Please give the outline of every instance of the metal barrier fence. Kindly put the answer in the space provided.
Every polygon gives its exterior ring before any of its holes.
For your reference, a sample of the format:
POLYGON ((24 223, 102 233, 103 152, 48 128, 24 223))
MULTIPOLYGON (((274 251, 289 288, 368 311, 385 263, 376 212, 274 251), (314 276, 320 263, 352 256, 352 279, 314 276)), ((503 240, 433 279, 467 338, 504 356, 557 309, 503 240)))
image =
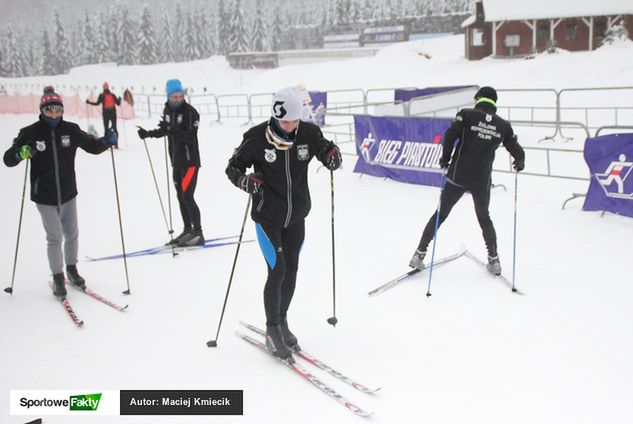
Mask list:
MULTIPOLYGON (((499 89, 500 99, 497 113, 509 121, 516 127, 532 127, 552 131, 540 137, 539 142, 561 140, 566 142, 573 139, 568 132, 574 129, 588 138, 595 129, 595 134, 608 129, 633 130, 633 107, 630 100, 633 93, 633 87, 605 87, 600 88, 570 88, 558 90, 548 88, 526 89, 499 89), (578 106, 587 102, 592 104, 585 106, 578 106)), ((390 109, 395 116, 416 116, 453 117, 459 109, 473 105, 467 104, 427 111, 421 114, 411 113, 411 104, 428 97, 414 98, 407 102, 394 102, 394 91, 399 88, 343 89, 327 91, 328 101, 323 132, 342 147, 343 155, 356 155, 353 121, 353 114, 374 114, 379 110, 390 109)), ((216 94, 190 95, 187 100, 198 109, 201 115, 211 116, 213 122, 222 122, 226 120, 239 120, 249 124, 268 118, 273 93, 258 93, 216 94)), ((521 174, 583 180, 589 180, 584 162, 583 153, 581 149, 525 146, 527 156, 537 158, 533 163, 539 163, 521 174), (562 170, 556 165, 562 162, 569 166, 562 170)), ((162 113, 166 97, 160 95, 137 93, 136 114, 150 116, 162 113)), ((500 159, 495 162, 494 170, 500 172, 512 172, 510 160, 500 159)))
MULTIPOLYGON (((569 88, 558 90, 548 88, 526 89, 497 89, 501 97, 498 108, 498 114, 508 120, 535 127, 546 121, 548 128, 553 121, 552 134, 544 137, 539 141, 553 141, 559 138, 566 142, 573 139, 562 132, 568 122, 582 123, 590 131, 606 125, 619 126, 633 125, 633 107, 630 100, 633 94, 633 87, 569 88), (591 105, 579 106, 577 104, 590 101, 591 105)), ((373 114, 378 107, 393 106, 394 114, 402 116, 435 116, 450 117, 467 104, 425 112, 421 115, 411 114, 411 105, 428 96, 412 99, 408 102, 394 102, 394 90, 403 88, 374 88, 365 90, 357 89, 328 90, 327 124, 335 125, 348 122, 351 114, 373 114)), ((267 118, 272 93, 254 93, 218 94, 207 93, 188 96, 189 101, 197 107, 202 115, 211 115, 214 122, 220 122, 224 119, 240 119, 248 123, 267 118)), ((165 100, 164 96, 152 94, 134 93, 137 100, 135 107, 137 114, 150 116, 162 113, 165 100)))

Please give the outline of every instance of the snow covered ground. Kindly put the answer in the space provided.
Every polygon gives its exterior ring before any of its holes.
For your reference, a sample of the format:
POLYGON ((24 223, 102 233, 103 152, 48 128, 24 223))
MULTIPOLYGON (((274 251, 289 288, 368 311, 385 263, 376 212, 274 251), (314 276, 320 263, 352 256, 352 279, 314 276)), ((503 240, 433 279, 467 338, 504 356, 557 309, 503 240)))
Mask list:
MULTIPOLYGON (((288 318, 303 347, 327 363, 367 385, 383 387, 375 396, 365 395, 320 372, 314 372, 361 407, 375 412, 372 422, 487 423, 627 423, 632 421, 633 355, 630 263, 631 219, 581 211, 578 199, 562 211, 561 202, 573 192, 585 192, 587 182, 519 176, 517 284, 527 295, 516 296, 466 258, 434 270, 431 299, 426 297, 427 276, 420 276, 372 299, 366 292, 405 271, 423 226, 435 208, 438 192, 435 188, 409 185, 353 174, 353 158, 347 156, 343 169, 336 173, 337 327, 325 323, 331 313, 330 212, 329 175, 314 164, 310 175, 313 209, 308 219, 297 290, 288 318)), ((46 417, 45 423, 291 423, 354 422, 359 419, 289 371, 233 335, 240 319, 263 325, 262 292, 266 268, 256 242, 243 245, 217 349, 204 346, 215 334, 235 250, 231 246, 186 253, 173 260, 170 255, 128 259, 132 296, 124 297, 125 277, 121 261, 79 264, 92 289, 119 303, 130 303, 129 311, 122 314, 72 291, 69 296, 86 327, 78 331, 49 292, 44 233, 34 204, 26 202, 14 296, 0 295, 0 422, 24 423, 29 417, 9 417, 9 390, 82 388, 117 389, 244 389, 243 417, 46 417)), ((83 67, 66 76, 28 79, 28 83, 127 84, 163 86, 165 78, 181 77, 185 84, 215 92, 265 92, 298 82, 315 89, 445 85, 471 83, 510 87, 580 87, 630 85, 633 63, 631 42, 589 53, 543 55, 533 60, 486 60, 471 63, 462 59, 463 39, 451 37, 403 44, 386 48, 375 58, 262 71, 232 71, 221 58, 194 63, 143 67, 83 67), (430 61, 417 52, 431 53, 430 61)), ((216 126, 203 121, 199 135, 203 161, 197 192, 206 238, 238 234, 247 197, 229 183, 224 174, 225 163, 247 127, 234 122, 216 126)), ((133 125, 153 126, 158 119, 125 122, 124 149, 115 153, 126 239, 130 251, 163 244, 167 236, 142 142, 135 135, 133 125)), ((77 153, 81 255, 98 256, 116 253, 120 248, 110 153, 99 156, 77 153)), ((3 287, 10 282, 24 167, 1 168, 3 206, 0 217, 3 287)), ((458 250, 463 243, 482 258, 485 250, 469 197, 463 198, 440 231, 436 255, 445 256, 458 250)), ((512 275, 513 175, 494 174, 495 183, 507 185, 508 191, 494 189, 491 205, 504 273, 512 275)), ((35 116, 0 116, 4 147, 35 116)), ((161 141, 148 141, 162 191, 166 180, 161 141)), ((255 239, 254 227, 249 218, 244 238, 255 239)), ((180 216, 174 207, 175 228, 179 230, 180 216)))

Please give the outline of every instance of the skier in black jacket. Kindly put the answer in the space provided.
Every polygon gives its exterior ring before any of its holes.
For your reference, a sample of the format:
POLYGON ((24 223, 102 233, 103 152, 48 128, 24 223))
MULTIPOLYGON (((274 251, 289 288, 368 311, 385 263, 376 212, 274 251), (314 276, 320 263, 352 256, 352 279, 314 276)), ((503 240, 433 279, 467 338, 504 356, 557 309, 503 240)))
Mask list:
POLYGON ((168 99, 165 105, 162 118, 158 129, 148 131, 139 127, 138 134, 141 139, 150 137, 157 138, 167 136, 169 153, 173 170, 173 178, 184 226, 183 232, 167 244, 175 244, 179 246, 189 246, 204 245, 205 241, 201 225, 200 211, 194 197, 198 176, 198 172, 201 165, 197 135, 200 117, 196 109, 185 101, 183 88, 181 82, 176 79, 167 80, 166 89, 168 99))
POLYGON ((102 114, 104 129, 104 135, 108 129, 112 129, 118 133, 116 122, 117 121, 116 106, 121 105, 121 98, 114 95, 109 89, 109 84, 104 81, 103 88, 103 92, 99 94, 98 98, 96 102, 92 102, 87 98, 86 103, 96 106, 100 104, 102 105, 102 114))
MULTIPOLYGON (((463 109, 459 111, 451 126, 444 134, 443 149, 440 165, 443 169, 447 169, 446 182, 440 198, 439 225, 445 220, 453 207, 466 191, 472 194, 477 218, 482 231, 488 253, 488 270, 499 276, 501 269, 497 248, 496 232, 489 214, 489 208, 492 168, 496 150, 501 143, 514 158, 513 166, 517 172, 523 170, 525 165, 525 155, 509 122, 496 115, 497 92, 491 87, 481 87, 475 95, 476 106, 471 109, 463 109)), ((429 220, 425 227, 418 247, 409 264, 413 268, 424 269, 423 261, 428 247, 434 236, 437 211, 429 220)))
POLYGON ((242 142, 229 161, 226 174, 234 185, 252 195, 251 217, 256 224, 257 237, 267 265, 268 275, 264 291, 264 302, 267 332, 266 343, 271 354, 292 361, 291 349, 299 350, 297 338, 288 328, 287 312, 294 293, 298 266, 299 252, 304 239, 304 221, 310 210, 311 203, 307 180, 309 163, 315 155, 329 170, 337 170, 342 162, 340 151, 334 143, 325 139, 319 127, 310 123, 300 121, 303 110, 301 95, 295 87, 287 87, 277 92, 273 97, 272 117, 267 121, 253 127, 244 134, 242 142), (246 169, 254 167, 254 173, 246 175, 246 169))
POLYGON ((22 128, 10 147, 4 155, 5 166, 12 167, 27 159, 31 160, 30 180, 31 184, 31 200, 37 204, 47 235, 47 250, 49 263, 53 276, 53 292, 56 296, 66 297, 63 268, 64 258, 66 263, 66 273, 71 283, 81 289, 85 289, 85 279, 78 274, 76 265, 78 261, 78 233, 76 203, 77 189, 75 173, 75 157, 77 148, 81 148, 90 154, 99 154, 116 144, 117 133, 109 130, 103 138, 97 139, 81 130, 77 124, 62 120, 63 108, 62 98, 49 86, 45 90, 40 102, 41 114, 38 121, 28 127, 22 128))

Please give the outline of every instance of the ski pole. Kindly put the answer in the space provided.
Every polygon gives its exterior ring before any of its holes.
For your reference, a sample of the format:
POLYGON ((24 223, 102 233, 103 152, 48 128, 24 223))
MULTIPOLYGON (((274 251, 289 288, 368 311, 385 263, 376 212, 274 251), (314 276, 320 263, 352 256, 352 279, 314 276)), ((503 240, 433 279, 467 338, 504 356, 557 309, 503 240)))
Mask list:
POLYGON ((516 262, 516 250, 517 228, 517 196, 518 170, 515 170, 515 179, 514 184, 515 182, 514 199, 514 217, 513 240, 513 261, 512 284, 512 291, 516 292, 517 290, 515 286, 516 262))
POLYGON ((118 188, 118 184, 114 156, 113 147, 110 147, 114 182, 117 207, 119 224, 121 242, 123 257, 124 266, 127 286, 127 289, 123 291, 123 294, 129 295, 130 293, 129 273, 128 272, 127 259, 125 246, 121 212, 119 196, 118 188))
POLYGON ((229 294, 240 249, 245 226, 251 201, 251 196, 249 195, 243 220, 240 232, 235 254, 233 263, 227 288, 222 309, 220 318, 218 326, 216 333, 215 339, 207 341, 207 347, 217 347, 217 342, 225 311, 229 294))
POLYGON ((14 285, 18 254, 20 238, 24 204, 25 196, 25 192, 28 172, 29 164, 29 159, 26 162, 21 203, 19 218, 18 229, 16 243, 12 276, 11 282, 11 286, 4 289, 6 293, 12 294, 14 285))
POLYGON ((162 213, 168 233, 170 237, 170 243, 172 246, 172 255, 175 256, 179 253, 174 252, 173 241, 173 231, 169 229, 169 225, 163 203, 155 173, 152 160, 148 148, 146 140, 142 138, 150 167, 151 172, 152 176, 155 186, 158 198, 162 213))
POLYGON ((168 137, 164 136, 165 163, 167 183, 167 194, 168 202, 169 224, 169 229, 170 235, 173 234, 173 229, 172 210, 171 206, 170 185, 171 183, 169 173, 169 164, 168 147, 168 143, 167 138, 168 137))
POLYGON ((331 231, 332 253, 332 283, 333 305, 333 316, 327 319, 328 324, 335 326, 338 321, 336 317, 336 287, 335 254, 335 242, 334 199, 334 181, 333 170, 330 170, 331 211, 331 231))
POLYGON ((442 175, 440 187, 440 195, 438 201, 436 213, 435 223, 432 252, 431 259, 431 263, 429 267, 429 275, 427 291, 426 296, 429 297, 431 296, 430 289, 431 285, 432 275, 434 264, 434 260, 436 244, 437 236, 439 225, 439 221, 442 195, 446 179, 446 171, 442 169, 442 175))

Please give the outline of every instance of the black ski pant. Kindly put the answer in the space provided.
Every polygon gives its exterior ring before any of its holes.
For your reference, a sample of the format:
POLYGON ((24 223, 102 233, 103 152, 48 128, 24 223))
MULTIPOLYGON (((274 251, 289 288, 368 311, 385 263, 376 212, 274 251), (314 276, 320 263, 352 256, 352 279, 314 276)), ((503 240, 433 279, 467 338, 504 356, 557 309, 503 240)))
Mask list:
POLYGON ((194 196, 197 183, 198 173, 199 167, 192 166, 190 167, 173 167, 173 179, 175 186, 183 223, 184 229, 188 229, 201 230, 201 220, 199 207, 195 201, 194 196))
MULTIPOLYGON (((440 202, 440 208, 439 225, 441 225, 448 216, 453 207, 467 190, 471 193, 473 200, 476 214, 488 252, 489 256, 497 256, 497 242, 495 229, 489 214, 490 192, 490 186, 478 189, 466 189, 466 188, 447 181, 441 195, 440 202)), ((430 218, 425 227, 419 244, 418 249, 422 251, 426 251, 434 235, 437 210, 430 218)))
POLYGON ((266 315, 267 325, 277 325, 285 318, 295 291, 299 257, 305 234, 305 224, 303 220, 284 228, 265 223, 256 223, 256 231, 259 244, 267 264, 268 275, 264 290, 264 306, 266 315))
POLYGON ((117 120, 116 109, 103 109, 102 115, 104 128, 104 136, 105 134, 109 128, 112 128, 118 134, 116 123, 117 120), (111 122, 111 126, 109 125, 111 122))

